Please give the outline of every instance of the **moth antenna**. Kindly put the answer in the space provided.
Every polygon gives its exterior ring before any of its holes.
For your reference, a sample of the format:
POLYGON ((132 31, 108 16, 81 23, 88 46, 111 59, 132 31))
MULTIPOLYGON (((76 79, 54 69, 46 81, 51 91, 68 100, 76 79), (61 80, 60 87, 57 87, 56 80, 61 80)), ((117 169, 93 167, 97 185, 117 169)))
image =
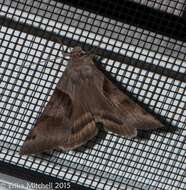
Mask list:
POLYGON ((48 63, 49 61, 53 61, 57 59, 64 58, 60 56, 55 57, 57 58, 52 59, 48 59, 40 62, 41 63, 48 63))
POLYGON ((63 41, 56 38, 53 40, 61 44, 62 44, 61 46, 62 48, 62 52, 63 56, 57 56, 57 57, 53 59, 49 59, 49 55, 46 60, 40 61, 40 63, 48 63, 50 61, 56 61, 54 60, 58 59, 62 58, 60 59, 65 58, 66 58, 68 60, 66 57, 69 57, 70 55, 71 54, 67 52, 66 53, 64 48, 62 42, 63 41))
POLYGON ((70 55, 70 53, 66 52, 65 51, 62 39, 55 38, 55 41, 60 44, 61 44, 62 52, 64 58, 69 59, 67 57, 71 56, 70 55))
MULTIPOLYGON (((56 59, 61 59, 68 55, 65 53, 65 56, 62 57, 62 56, 57 56, 56 58, 52 59, 47 58, 47 60, 44 60, 39 63, 48 63, 49 61, 55 61, 56 59)), ((69 53, 68 54, 69 54, 69 53)), ((69 55, 68 56, 69 56, 69 55)))
POLYGON ((103 59, 99 54, 98 56, 98 51, 96 51, 98 48, 98 46, 99 48, 102 42, 101 39, 98 44, 98 45, 92 47, 94 48, 91 48, 88 52, 87 50, 87 54, 91 57, 92 57, 92 59, 101 61, 103 59))
POLYGON ((74 47, 69 47, 70 51, 71 53, 74 47))

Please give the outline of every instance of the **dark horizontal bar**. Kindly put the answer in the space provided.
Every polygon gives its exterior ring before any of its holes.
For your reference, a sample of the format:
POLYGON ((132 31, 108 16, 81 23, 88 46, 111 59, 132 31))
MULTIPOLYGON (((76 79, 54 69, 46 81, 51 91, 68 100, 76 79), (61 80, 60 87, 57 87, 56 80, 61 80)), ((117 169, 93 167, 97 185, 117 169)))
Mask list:
MULTIPOLYGON (((173 70, 164 68, 159 66, 147 63, 146 62, 137 60, 133 58, 124 56, 120 54, 111 51, 107 51, 98 47, 97 46, 94 50, 95 54, 99 55, 102 57, 108 58, 117 61, 143 69, 162 75, 181 81, 186 82, 186 75, 183 73, 177 72, 173 70)), ((0 25, 3 25, 7 27, 14 28, 12 29, 23 31, 23 32, 31 34, 35 36, 36 35, 42 38, 43 38, 57 42, 59 40, 64 42, 62 43, 68 46, 77 46, 77 45, 82 47, 86 50, 91 50, 93 47, 91 45, 81 42, 77 41, 67 38, 63 38, 60 36, 52 32, 45 31, 39 28, 23 23, 17 22, 8 18, 4 17, 0 17, 0 25)))
POLYGON ((143 28, 157 33, 160 34, 183 41, 186 41, 186 20, 184 17, 180 17, 172 14, 145 6, 135 2, 133 2, 130 0, 119 0, 115 1, 111 0, 93 0, 89 1, 81 0, 55 0, 58 1, 63 2, 70 5, 99 14, 128 24, 143 28))
POLYGON ((186 4, 184 10, 184 11, 182 16, 185 21, 186 21, 186 4))
MULTIPOLYGON (((67 181, 54 177, 44 174, 34 171, 21 167, 8 163, 6 163, 2 161, 0 161, 0 172, 8 175, 22 179, 28 181, 39 184, 43 183, 44 184, 53 184, 53 189, 57 189, 59 188, 55 188, 57 183, 62 184, 68 183, 67 181)), ((63 189, 74 190, 91 190, 91 189, 74 183, 70 182, 70 188, 65 188, 63 189)))

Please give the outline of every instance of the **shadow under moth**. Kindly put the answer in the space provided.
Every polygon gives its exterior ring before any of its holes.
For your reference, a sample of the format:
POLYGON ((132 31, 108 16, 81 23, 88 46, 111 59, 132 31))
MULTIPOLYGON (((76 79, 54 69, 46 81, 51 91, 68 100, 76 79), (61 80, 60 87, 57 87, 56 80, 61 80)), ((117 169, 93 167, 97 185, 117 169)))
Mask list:
POLYGON ((96 66, 91 56, 89 55, 79 47, 75 47, 70 54, 70 60, 62 77, 59 81, 48 103, 33 129, 32 130, 27 137, 20 151, 20 155, 39 153, 58 148, 65 150, 70 150, 75 149, 86 143, 95 136, 98 132, 97 124, 102 124, 104 129, 128 138, 132 138, 137 136, 137 130, 151 130, 165 126, 144 110, 113 84, 96 66))

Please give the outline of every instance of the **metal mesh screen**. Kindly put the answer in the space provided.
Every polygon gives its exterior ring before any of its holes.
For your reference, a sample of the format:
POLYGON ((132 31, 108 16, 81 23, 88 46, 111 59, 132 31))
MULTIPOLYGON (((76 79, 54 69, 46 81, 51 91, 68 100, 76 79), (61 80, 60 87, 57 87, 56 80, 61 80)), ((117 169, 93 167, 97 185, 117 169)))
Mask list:
POLYGON ((185 139, 186 131, 185 127, 186 119, 186 23, 184 16, 185 0, 131 1, 90 1, 56 1, 52 0, 18 1, 0 0, 0 50, 0 158, 2 162, 15 165, 72 182, 95 189, 166 189, 177 190, 186 189, 185 173, 186 169, 186 163, 185 159, 186 151, 185 139), (68 62, 63 57, 60 44, 54 40, 58 38, 63 39, 66 49, 73 45, 80 45, 87 50, 97 46, 96 52, 103 58, 102 64, 107 72, 137 100, 147 109, 158 116, 168 127, 172 126, 178 129, 173 132, 154 132, 148 140, 134 139, 129 140, 110 133, 100 132, 98 136, 76 151, 62 152, 54 151, 50 153, 37 155, 20 157, 19 150, 24 140, 44 108, 55 88, 57 82, 62 75, 68 62))

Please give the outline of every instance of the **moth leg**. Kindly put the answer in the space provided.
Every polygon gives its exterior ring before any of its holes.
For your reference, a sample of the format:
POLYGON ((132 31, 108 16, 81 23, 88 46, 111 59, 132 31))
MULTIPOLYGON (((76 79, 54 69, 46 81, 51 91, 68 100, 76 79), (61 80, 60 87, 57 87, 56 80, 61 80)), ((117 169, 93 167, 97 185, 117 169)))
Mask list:
POLYGON ((136 136, 137 134, 137 130, 135 128, 126 126, 122 121, 119 115, 114 114, 112 113, 108 113, 105 111, 100 111, 102 112, 98 112, 96 119, 96 120, 98 123, 102 123, 104 127, 104 129, 120 135, 124 136, 128 138, 132 138, 136 136))

